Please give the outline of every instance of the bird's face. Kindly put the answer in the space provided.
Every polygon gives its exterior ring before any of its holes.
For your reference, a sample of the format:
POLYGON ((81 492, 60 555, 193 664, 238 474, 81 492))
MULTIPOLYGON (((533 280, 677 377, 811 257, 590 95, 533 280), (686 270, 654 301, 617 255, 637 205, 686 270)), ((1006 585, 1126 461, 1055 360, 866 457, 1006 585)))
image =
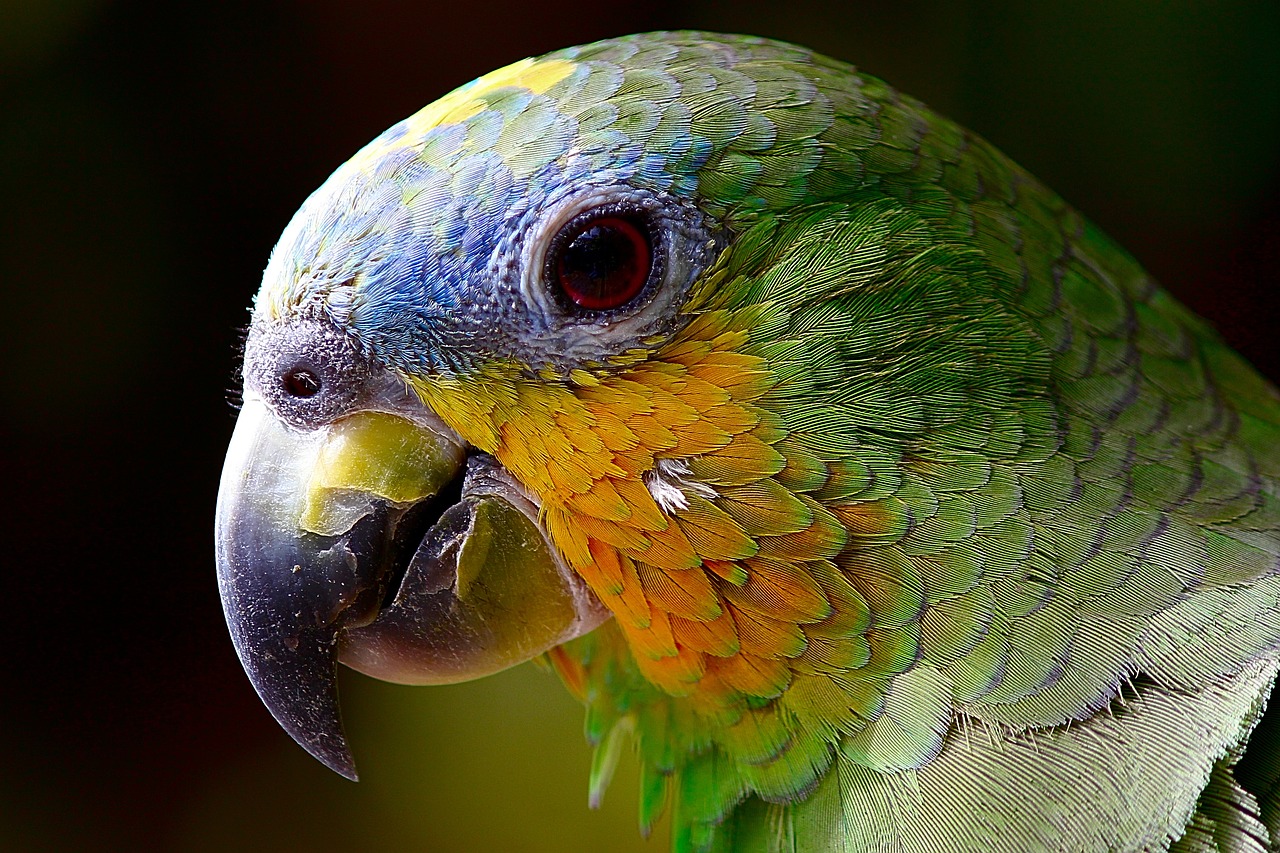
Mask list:
POLYGON ((676 158, 651 156, 617 129, 587 138, 585 117, 563 107, 592 77, 572 61, 521 62, 483 78, 385 132, 334 174, 300 209, 273 252, 255 307, 244 358, 244 404, 226 461, 218 507, 218 563, 224 606, 239 654, 260 695, 283 726, 318 758, 348 776, 355 772, 340 729, 334 683, 336 659, 377 677, 414 684, 475 678, 517 663, 597 626, 610 613, 565 556, 574 544, 556 540, 572 514, 566 505, 606 474, 629 480, 648 498, 641 479, 653 456, 624 472, 601 433, 626 428, 598 416, 577 395, 644 361, 686 323, 681 311, 716 254, 716 224, 694 201, 690 178, 676 158))

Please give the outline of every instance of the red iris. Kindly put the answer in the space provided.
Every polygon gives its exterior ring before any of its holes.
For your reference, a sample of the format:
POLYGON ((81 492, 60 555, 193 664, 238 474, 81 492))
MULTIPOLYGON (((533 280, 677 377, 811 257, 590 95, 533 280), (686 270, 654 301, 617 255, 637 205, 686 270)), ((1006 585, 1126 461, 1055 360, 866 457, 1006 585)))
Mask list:
POLYGON ((632 300, 643 290, 651 272, 652 254, 648 235, 643 227, 627 219, 616 216, 603 216, 571 226, 554 266, 557 284, 573 303, 587 310, 607 310, 617 308, 632 300))

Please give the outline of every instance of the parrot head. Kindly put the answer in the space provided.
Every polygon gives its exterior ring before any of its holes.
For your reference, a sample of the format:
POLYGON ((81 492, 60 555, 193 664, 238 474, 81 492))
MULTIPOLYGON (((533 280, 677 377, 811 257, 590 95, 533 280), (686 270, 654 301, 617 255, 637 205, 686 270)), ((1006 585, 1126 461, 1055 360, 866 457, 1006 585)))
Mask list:
POLYGON ((225 464, 217 510, 217 559, 224 610, 242 663, 270 711, 297 741, 332 769, 354 779, 354 767, 342 733, 334 681, 337 660, 379 678, 408 683, 440 683, 474 678, 514 665, 596 627, 611 614, 600 598, 601 583, 618 598, 626 582, 580 574, 602 543, 573 528, 581 511, 635 539, 645 525, 667 527, 657 502, 681 503, 683 439, 669 431, 698 420, 695 410, 655 411, 643 382, 605 391, 688 324, 683 310, 718 252, 720 224, 698 204, 696 171, 715 150, 705 141, 673 149, 665 136, 691 121, 672 91, 655 90, 644 114, 622 115, 642 102, 615 97, 632 71, 580 62, 566 55, 516 64, 475 81, 383 133, 330 178, 298 211, 270 258, 245 347, 243 404, 225 464), (651 435, 635 435, 625 421, 643 413, 651 435))

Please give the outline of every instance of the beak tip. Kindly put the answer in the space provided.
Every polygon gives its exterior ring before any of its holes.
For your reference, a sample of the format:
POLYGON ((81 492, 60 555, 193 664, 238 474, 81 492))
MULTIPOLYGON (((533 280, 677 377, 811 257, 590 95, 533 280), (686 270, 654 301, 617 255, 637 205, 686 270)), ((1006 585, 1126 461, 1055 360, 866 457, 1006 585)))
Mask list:
POLYGON ((337 688, 336 638, 331 630, 282 631, 272 628, 273 620, 266 620, 266 626, 248 623, 228 614, 233 641, 250 681, 266 708, 285 731, 313 757, 337 773, 353 781, 358 780, 354 760, 346 739, 341 716, 337 688), (294 636, 286 642, 278 635, 290 632, 294 636))
POLYGON ((281 690, 278 683, 274 686, 255 683, 255 687, 268 710, 284 730, 313 757, 338 774, 352 781, 358 781, 354 758, 346 739, 340 715, 336 689, 335 673, 330 669, 327 679, 301 678, 291 689, 281 690))
POLYGON ((343 777, 353 782, 359 781, 352 754, 344 741, 337 744, 302 744, 311 755, 327 767, 343 777))
POLYGON ((284 692, 278 687, 255 683, 255 687, 268 710, 285 731, 313 757, 338 774, 352 781, 358 781, 354 759, 347 742, 338 709, 336 685, 331 676, 328 680, 301 680, 295 688, 284 692))

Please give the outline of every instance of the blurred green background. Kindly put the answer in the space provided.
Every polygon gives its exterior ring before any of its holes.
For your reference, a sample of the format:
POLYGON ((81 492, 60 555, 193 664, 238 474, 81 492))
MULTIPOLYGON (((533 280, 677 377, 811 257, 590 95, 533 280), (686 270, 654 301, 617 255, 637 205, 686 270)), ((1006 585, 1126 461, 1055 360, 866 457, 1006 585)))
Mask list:
POLYGON ((0 0, 0 401, 0 464, 4 485, 0 698, 0 848, 16 850, 431 850, 665 851, 665 826, 647 843, 636 835, 634 765, 623 765, 601 811, 586 810, 588 751, 581 737, 581 711, 552 677, 529 666, 475 684, 429 689, 394 688, 345 672, 342 687, 349 731, 364 781, 352 786, 307 757, 269 720, 239 668, 223 625, 212 571, 212 512, 221 457, 231 430, 236 341, 271 245, 297 204, 343 159, 380 130, 471 77, 529 54, 630 31, 690 26, 794 39, 862 66, 984 134, 1094 218, 1273 379, 1280 375, 1276 336, 1280 234, 1280 9, 1275 2, 756 2, 648 0, 590 4, 260 0, 0 0))

